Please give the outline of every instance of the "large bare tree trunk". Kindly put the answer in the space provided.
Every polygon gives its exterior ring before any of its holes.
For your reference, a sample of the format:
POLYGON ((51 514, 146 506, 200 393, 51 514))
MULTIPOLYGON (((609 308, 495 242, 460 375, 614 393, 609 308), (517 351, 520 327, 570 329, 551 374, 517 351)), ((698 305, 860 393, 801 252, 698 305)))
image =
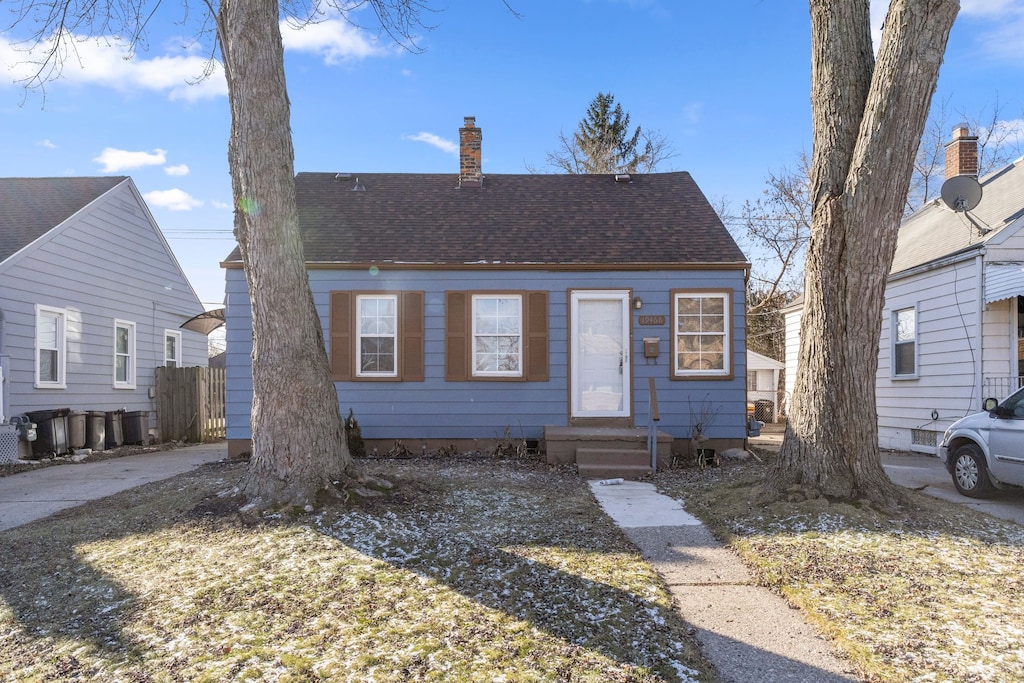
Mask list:
POLYGON ((811 173, 812 226, 807 255, 800 351, 789 423, 778 460, 765 487, 774 496, 794 484, 840 499, 866 498, 887 506, 898 502, 899 495, 882 468, 879 451, 875 387, 885 283, 893 259, 897 233, 917 148, 928 114, 948 36, 959 7, 957 0, 892 0, 876 64, 872 55, 868 0, 811 0, 813 153, 811 173))
POLYGON ((289 103, 286 90, 278 0, 222 0, 218 14, 218 29, 228 86, 232 122, 229 153, 235 207, 235 230, 250 293, 253 327, 253 357, 252 456, 250 466, 239 487, 254 508, 312 504, 317 494, 343 479, 351 464, 335 389, 331 381, 321 326, 312 300, 297 222, 289 103))

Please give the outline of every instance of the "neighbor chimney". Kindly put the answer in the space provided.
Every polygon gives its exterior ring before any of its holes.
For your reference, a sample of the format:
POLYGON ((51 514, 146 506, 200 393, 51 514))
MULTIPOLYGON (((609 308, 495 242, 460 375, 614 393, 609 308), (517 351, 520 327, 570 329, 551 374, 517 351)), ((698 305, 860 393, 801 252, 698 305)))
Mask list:
POLYGON ((481 152, 482 133, 480 128, 476 127, 474 116, 465 116, 464 121, 464 127, 460 128, 460 186, 482 186, 482 169, 481 152))
POLYGON ((965 124, 958 124, 953 130, 953 140, 945 145, 945 176, 947 180, 953 177, 964 175, 978 177, 978 136, 969 136, 969 127, 965 124))

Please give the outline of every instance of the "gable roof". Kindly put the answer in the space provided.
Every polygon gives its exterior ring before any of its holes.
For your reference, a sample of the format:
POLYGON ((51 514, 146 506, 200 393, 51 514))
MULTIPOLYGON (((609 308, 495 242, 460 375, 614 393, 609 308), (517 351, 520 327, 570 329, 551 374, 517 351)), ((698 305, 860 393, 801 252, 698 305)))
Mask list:
POLYGON ((934 200, 919 209, 901 224, 891 274, 896 274, 947 256, 977 248, 990 241, 997 240, 1005 229, 1015 224, 1020 225, 1024 212, 1024 158, 979 179, 983 192, 981 201, 969 214, 979 225, 991 231, 982 236, 964 214, 952 211, 939 199, 934 200))
MULTIPOLYGON (((305 257, 308 264, 332 264, 545 265, 549 266, 725 264, 745 266, 747 260, 688 172, 633 175, 626 181, 613 175, 574 175, 506 174, 485 176, 482 186, 459 188, 457 174, 369 174, 299 173, 296 177, 296 196, 305 257)), ((237 247, 226 261, 240 260, 237 247)))
POLYGON ((0 263, 5 260, 64 221, 102 195, 126 180, 127 176, 107 176, 103 177, 4 178, 0 178, 0 263))

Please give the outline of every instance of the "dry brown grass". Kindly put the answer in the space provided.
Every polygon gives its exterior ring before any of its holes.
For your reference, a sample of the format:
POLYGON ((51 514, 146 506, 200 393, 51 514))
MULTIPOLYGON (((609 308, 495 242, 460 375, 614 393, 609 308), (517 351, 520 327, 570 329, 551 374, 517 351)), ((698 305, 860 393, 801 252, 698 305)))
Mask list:
POLYGON ((241 465, 215 465, 73 509, 33 524, 1 533, 0 582, 0 680, 22 681, 715 681, 661 579, 596 505, 585 483, 572 474, 531 463, 412 461, 368 462, 367 469, 397 483, 394 495, 356 507, 325 509, 309 516, 251 518, 237 515, 237 501, 217 496, 239 477, 241 465))
POLYGON ((686 501, 687 509, 701 517, 751 565, 762 584, 783 594, 813 621, 862 669, 866 678, 873 681, 908 681, 1007 682, 1024 680, 1024 528, 919 493, 908 492, 909 505, 893 515, 864 506, 833 504, 821 498, 800 503, 779 503, 763 508, 753 504, 766 466, 753 462, 694 473, 676 472, 658 476, 658 484, 664 493, 686 501))

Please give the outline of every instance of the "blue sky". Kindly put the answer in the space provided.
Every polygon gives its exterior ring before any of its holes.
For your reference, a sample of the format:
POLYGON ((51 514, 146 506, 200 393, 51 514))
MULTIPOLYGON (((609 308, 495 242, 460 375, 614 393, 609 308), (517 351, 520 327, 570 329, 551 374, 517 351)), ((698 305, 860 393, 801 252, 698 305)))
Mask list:
MULTIPOLYGON (((791 165, 802 150, 810 151, 808 4, 781 0, 732 0, 720 3, 683 3, 676 0, 509 0, 522 17, 510 15, 501 0, 450 0, 444 10, 425 18, 436 27, 419 35, 420 54, 409 53, 335 18, 299 31, 284 28, 297 171, 458 173, 456 146, 464 115, 474 115, 483 132, 483 168, 486 173, 524 173, 529 165, 541 169, 560 132, 571 133, 597 92, 612 92, 638 125, 661 132, 676 152, 659 170, 688 170, 709 198, 726 198, 734 207, 759 196, 769 173, 791 165)), ((115 40, 81 42, 58 80, 28 93, 17 81, 27 75, 32 55, 19 51, 22 28, 0 33, 0 111, 5 132, 0 176, 131 175, 203 302, 214 307, 223 300, 223 273, 218 264, 233 249, 231 198, 226 148, 230 121, 224 82, 219 70, 197 85, 207 53, 191 39, 176 7, 162 9, 150 27, 147 44, 129 61, 125 46, 115 40)), ((935 96, 953 110, 981 112, 998 102, 1006 125, 1024 131, 1024 0, 963 0, 935 96)), ((873 27, 880 30, 886 3, 873 1, 873 27)), ((370 23, 364 11, 354 13, 355 23, 370 23)), ((0 27, 8 26, 7 8, 0 8, 0 27)))

